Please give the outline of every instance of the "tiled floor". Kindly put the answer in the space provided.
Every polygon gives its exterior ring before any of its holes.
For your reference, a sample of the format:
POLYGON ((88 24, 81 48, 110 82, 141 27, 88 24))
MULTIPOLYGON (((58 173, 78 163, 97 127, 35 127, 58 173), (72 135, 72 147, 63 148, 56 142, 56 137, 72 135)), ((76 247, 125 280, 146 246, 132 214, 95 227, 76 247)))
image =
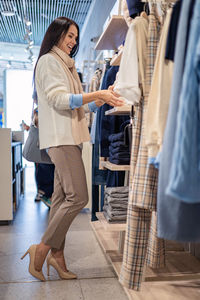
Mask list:
MULTIPOLYGON (((78 280, 72 280, 68 281, 60 280, 56 272, 52 267, 50 270, 50 276, 46 282, 40 282, 28 273, 28 255, 24 260, 20 260, 21 255, 26 251, 30 244, 38 243, 47 225, 48 215, 49 210, 42 202, 34 202, 35 191, 33 169, 29 167, 26 171, 26 193, 24 198, 21 202, 13 223, 7 226, 0 226, 0 300, 37 300, 44 299, 75 300, 127 300, 127 297, 114 272, 111 266, 106 259, 95 237, 90 225, 90 220, 89 216, 86 212, 82 212, 74 221, 67 235, 65 253, 68 268, 78 275, 78 280)), ((44 273, 46 276, 46 264, 44 267, 44 273)))

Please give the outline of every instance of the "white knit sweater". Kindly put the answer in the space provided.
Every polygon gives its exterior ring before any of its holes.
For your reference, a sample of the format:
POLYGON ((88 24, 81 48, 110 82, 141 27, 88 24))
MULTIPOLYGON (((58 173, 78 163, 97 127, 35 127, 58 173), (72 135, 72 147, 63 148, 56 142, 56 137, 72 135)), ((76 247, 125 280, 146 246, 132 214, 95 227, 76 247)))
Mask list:
POLYGON ((35 78, 36 86, 38 97, 38 106, 39 128, 39 135, 40 147, 41 149, 48 148, 53 146, 66 145, 75 145, 72 134, 71 125, 72 111, 69 105, 70 87, 69 81, 62 67, 58 61, 50 54, 46 54, 41 57, 38 62, 36 70, 36 74, 35 78))

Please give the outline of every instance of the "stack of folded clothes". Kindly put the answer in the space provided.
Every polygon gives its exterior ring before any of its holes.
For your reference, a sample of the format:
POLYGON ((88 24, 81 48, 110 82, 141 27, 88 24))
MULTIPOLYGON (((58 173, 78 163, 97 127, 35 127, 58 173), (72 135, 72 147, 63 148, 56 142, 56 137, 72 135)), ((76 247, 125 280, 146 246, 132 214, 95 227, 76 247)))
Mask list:
POLYGON ((130 153, 129 146, 125 146, 124 143, 124 132, 120 132, 120 133, 110 135, 108 138, 109 142, 110 142, 109 151, 109 161, 114 164, 121 165, 129 165, 130 163, 130 153))
POLYGON ((108 222, 113 223, 122 223, 126 222, 127 214, 128 199, 129 187, 127 186, 124 186, 120 187, 109 187, 105 189, 104 202, 103 212, 105 217, 108 222))

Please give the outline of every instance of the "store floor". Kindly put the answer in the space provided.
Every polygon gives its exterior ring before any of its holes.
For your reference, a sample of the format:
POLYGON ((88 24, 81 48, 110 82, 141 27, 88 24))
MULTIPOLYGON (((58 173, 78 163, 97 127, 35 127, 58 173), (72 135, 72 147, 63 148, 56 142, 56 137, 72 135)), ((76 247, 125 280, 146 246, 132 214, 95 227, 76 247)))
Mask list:
POLYGON ((90 215, 84 211, 77 216, 72 225, 67 235, 65 253, 68 268, 79 276, 77 280, 60 280, 55 270, 51 267, 49 279, 46 274, 46 264, 44 267, 44 273, 47 279, 47 282, 40 282, 28 273, 28 264, 29 260, 27 255, 22 261, 20 258, 31 244, 38 243, 47 225, 49 209, 41 202, 34 202, 35 191, 34 180, 34 169, 29 166, 26 170, 26 190, 24 199, 22 199, 13 223, 7 226, 0 226, 0 300, 37 300, 44 299, 75 300, 127 300, 127 297, 114 272, 112 267, 106 259, 95 237, 90 224, 90 215))

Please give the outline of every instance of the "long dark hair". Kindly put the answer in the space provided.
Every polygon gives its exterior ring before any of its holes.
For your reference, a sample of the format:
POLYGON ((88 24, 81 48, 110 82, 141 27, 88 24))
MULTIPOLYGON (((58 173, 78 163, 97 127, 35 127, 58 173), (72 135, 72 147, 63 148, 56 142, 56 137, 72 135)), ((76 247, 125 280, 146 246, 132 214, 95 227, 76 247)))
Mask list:
POLYGON ((70 26, 72 25, 76 26, 78 32, 78 36, 76 40, 76 44, 73 48, 70 54, 70 57, 74 57, 77 53, 79 48, 79 26, 72 20, 68 18, 64 17, 58 17, 50 24, 44 36, 40 49, 39 55, 35 65, 33 77, 33 84, 35 80, 35 74, 38 61, 40 57, 48 53, 53 47, 53 46, 58 45, 58 44, 60 40, 68 31, 70 26))

